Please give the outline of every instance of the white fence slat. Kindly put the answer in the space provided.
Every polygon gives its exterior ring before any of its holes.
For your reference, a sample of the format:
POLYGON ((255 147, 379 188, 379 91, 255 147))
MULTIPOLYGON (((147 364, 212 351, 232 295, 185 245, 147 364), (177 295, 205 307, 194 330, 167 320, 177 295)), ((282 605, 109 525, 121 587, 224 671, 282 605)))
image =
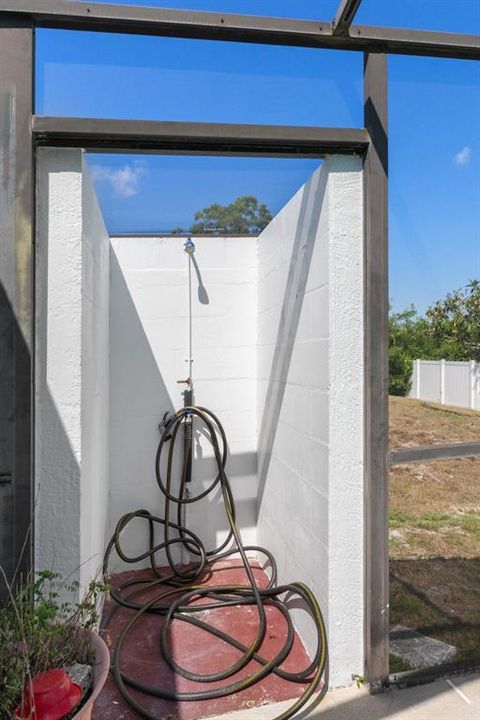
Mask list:
POLYGON ((480 364, 473 361, 418 360, 414 360, 410 397, 426 400, 452 406, 462 407, 480 410, 480 364))

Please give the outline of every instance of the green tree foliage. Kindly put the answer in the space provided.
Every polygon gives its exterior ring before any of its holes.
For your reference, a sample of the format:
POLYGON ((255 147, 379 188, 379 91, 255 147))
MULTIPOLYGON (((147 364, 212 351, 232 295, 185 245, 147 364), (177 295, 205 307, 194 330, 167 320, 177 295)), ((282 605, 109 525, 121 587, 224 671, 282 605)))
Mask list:
POLYGON ((480 363, 480 280, 472 280, 464 287, 449 294, 443 299, 436 302, 426 311, 425 316, 419 316, 414 306, 398 313, 390 312, 389 321, 389 393, 395 395, 407 395, 410 389, 413 363, 414 359, 436 360, 440 359, 451 360, 475 360, 480 363))
POLYGON ((465 287, 448 294, 443 300, 437 302, 427 310, 426 316, 429 322, 429 333, 435 345, 441 348, 442 357, 447 360, 474 360, 480 363, 480 280, 471 280, 465 287))
POLYGON ((389 320, 389 394, 406 396, 410 389, 413 364, 413 360, 417 358, 431 358, 433 351, 432 341, 427 331, 428 324, 425 318, 420 317, 413 305, 409 308, 400 313, 390 313, 389 320))
POLYGON ((272 216, 267 206, 260 203, 256 197, 251 195, 244 195, 227 205, 213 204, 194 214, 195 222, 188 231, 194 234, 206 233, 211 234, 255 234, 261 232, 271 220, 272 216))

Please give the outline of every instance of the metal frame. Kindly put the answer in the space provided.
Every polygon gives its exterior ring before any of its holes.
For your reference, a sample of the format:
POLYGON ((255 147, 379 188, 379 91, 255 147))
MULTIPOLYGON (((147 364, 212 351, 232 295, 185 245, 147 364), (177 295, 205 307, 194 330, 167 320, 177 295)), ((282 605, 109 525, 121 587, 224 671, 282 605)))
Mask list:
MULTIPOLYGON (((388 548, 387 543, 388 463, 402 462, 405 450, 388 452, 388 369, 387 204, 388 158, 386 53, 480 60, 480 36, 363 26, 351 24, 361 0, 341 0, 335 17, 329 21, 311 21, 88 3, 63 0, 0 0, 0 189, 0 290, 0 366, 2 370, 1 398, 4 412, 0 419, 0 492, 12 482, 15 489, 13 551, 17 559, 21 556, 20 536, 28 532, 32 509, 33 348, 34 300, 32 277, 32 249, 34 241, 34 174, 33 155, 34 145, 79 146, 97 150, 224 154, 247 154, 320 157, 329 153, 358 153, 364 156, 365 225, 365 406, 366 410, 365 499, 366 533, 366 675, 373 691, 388 681, 388 548), (280 127, 33 117, 33 51, 35 27, 176 37, 356 51, 365 53, 365 128, 347 129, 280 127)), ((31 561, 31 543, 27 543, 22 569, 27 570, 31 561)))
POLYGON ((331 20, 321 20, 309 21, 235 14, 174 10, 159 8, 101 4, 63 0, 0 0, 0 13, 29 17, 39 27, 134 34, 172 36, 177 37, 324 48, 370 52, 411 54, 472 59, 480 59, 480 38, 475 35, 456 34, 387 28, 373 26, 351 25, 349 33, 336 33, 331 20))
POLYGON ((339 35, 346 35, 349 33, 350 27, 359 8, 362 0, 341 0, 332 23, 332 31, 334 36, 339 35))
MULTIPOLYGON (((0 16, 0 286, 0 561, 10 579, 24 575, 32 564, 32 534, 29 530, 32 516, 32 391, 33 295, 32 252, 34 217, 34 171, 31 130, 30 126, 33 107, 32 69, 34 46, 33 24, 27 17, 17 19, 0 16)), ((6 587, 0 578, 0 596, 5 595, 6 587)))
POLYGON ((480 456, 480 442, 467 442, 461 443, 416 446, 412 446, 395 449, 390 450, 388 460, 390 466, 407 463, 441 460, 447 460, 476 457, 480 456))
POLYGON ((364 122, 371 139, 364 166, 365 320, 365 495, 365 553, 366 623, 365 632, 366 674, 373 692, 380 689, 387 679, 389 671, 388 634, 389 629, 388 538, 388 475, 386 462, 388 449, 388 306, 388 150, 387 55, 366 54, 364 65, 364 122))
POLYGON ((32 124, 35 141, 39 145, 79 147, 97 151, 146 152, 156 152, 182 154, 201 153, 205 154, 272 155, 303 157, 322 157, 328 154, 365 154, 369 143, 368 133, 364 128, 356 129, 283 126, 169 122, 33 116, 32 124))

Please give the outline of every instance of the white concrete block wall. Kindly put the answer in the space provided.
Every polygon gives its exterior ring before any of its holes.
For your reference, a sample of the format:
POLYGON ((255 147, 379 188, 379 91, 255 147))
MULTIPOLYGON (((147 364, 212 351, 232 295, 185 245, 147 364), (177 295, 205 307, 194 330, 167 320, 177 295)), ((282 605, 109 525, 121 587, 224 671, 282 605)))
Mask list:
POLYGON ((109 467, 109 304, 110 282, 110 242, 84 157, 82 163, 82 379, 81 406, 82 454, 81 472, 82 478, 80 525, 81 552, 82 564, 80 571, 81 586, 86 587, 94 574, 99 569, 104 552, 107 514, 109 467))
MULTIPOLYGON (((363 674, 363 326, 362 195, 361 160, 334 156, 323 164, 258 238, 195 238, 202 288, 194 274, 193 370, 197 403, 212 409, 224 423, 230 446, 229 470, 245 544, 264 543, 278 559, 280 581, 305 580, 317 595, 328 622, 331 685, 348 684, 353 673, 363 674), (257 481, 262 489, 257 527, 257 481)), ((113 237, 110 246, 80 150, 42 150, 39 156, 38 201, 36 400, 36 469, 37 473, 36 568, 51 567, 85 584, 100 560, 105 540, 105 516, 108 503, 107 538, 121 515, 142 506, 162 515, 162 499, 155 480, 154 460, 162 414, 183 404, 178 380, 187 376, 187 260, 180 237, 113 237)), ((188 524, 212 545, 221 542, 227 529, 221 502, 214 500, 189 510, 188 524)), ((197 443, 194 488, 204 487, 214 469, 209 445, 200 437, 197 443)), ((122 538, 132 555, 145 550, 146 532, 137 522, 122 538)), ((295 621, 311 650, 312 626, 300 610, 295 621)))
MULTIPOLYGON (((269 547, 278 559, 280 582, 303 580, 313 589, 326 616, 329 637, 331 685, 350 683, 352 674, 364 672, 363 635, 364 590, 363 585, 363 326, 362 171, 360 159, 330 157, 273 220, 259 238, 258 299, 258 400, 260 506, 257 532, 259 543, 269 547)), ((312 631, 305 613, 298 613, 297 626, 312 652, 312 631)))
MULTIPOLYGON (((120 516, 142 506, 161 514, 163 499, 155 479, 154 463, 159 437, 158 425, 164 413, 183 406, 182 386, 176 382, 187 377, 188 303, 188 258, 183 250, 183 238, 141 237, 111 237, 110 361, 111 401, 110 407, 111 471, 109 513, 109 532, 113 529, 120 516)), ((244 542, 253 543, 256 535, 256 378, 257 238, 227 238, 205 237, 195 239, 197 261, 203 285, 200 295, 208 304, 200 302, 198 279, 193 271, 193 370, 196 403, 212 410, 224 424, 229 443, 230 458, 227 466, 238 508, 238 518, 244 542)), ((188 510, 188 525, 214 547, 224 537, 227 526, 222 503, 212 498, 188 510)), ((200 436, 194 453, 199 461, 194 466, 193 489, 205 486, 214 471, 211 448, 200 436)), ((139 533, 138 529, 124 535, 125 544, 132 554, 145 550, 146 533, 139 533)))
POLYGON ((35 569, 53 569, 63 577, 79 581, 84 589, 100 565, 103 556, 108 474, 108 326, 109 242, 81 150, 41 149, 38 157, 37 212, 38 222, 36 268, 37 278, 36 321, 36 419, 35 442, 36 451, 35 569))

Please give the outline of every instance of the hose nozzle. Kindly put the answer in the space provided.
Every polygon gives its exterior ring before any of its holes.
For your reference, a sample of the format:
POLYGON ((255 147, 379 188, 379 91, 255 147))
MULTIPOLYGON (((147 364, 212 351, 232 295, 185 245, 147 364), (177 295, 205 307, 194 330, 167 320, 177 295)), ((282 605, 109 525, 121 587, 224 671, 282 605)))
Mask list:
POLYGON ((190 237, 185 240, 184 247, 184 249, 187 254, 192 255, 195 251, 195 245, 190 237))

